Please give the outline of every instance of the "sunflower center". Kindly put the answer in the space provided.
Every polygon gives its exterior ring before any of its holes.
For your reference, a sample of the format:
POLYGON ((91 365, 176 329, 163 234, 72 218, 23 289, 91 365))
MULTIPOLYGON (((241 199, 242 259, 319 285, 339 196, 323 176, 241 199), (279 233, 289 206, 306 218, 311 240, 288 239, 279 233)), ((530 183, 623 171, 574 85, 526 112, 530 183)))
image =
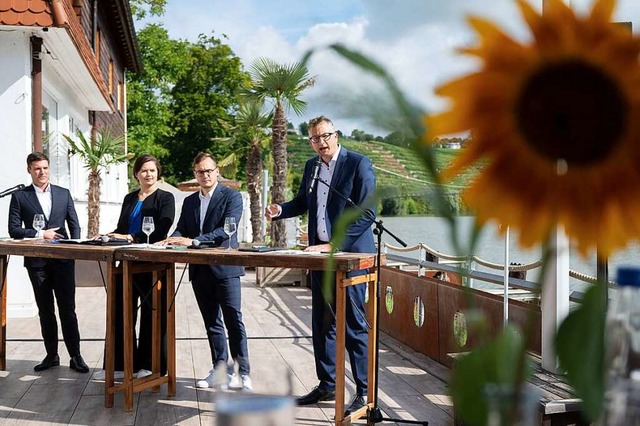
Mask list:
POLYGON ((625 128, 627 117, 627 106, 625 100, 616 83, 599 69, 581 61, 568 61, 543 67, 528 80, 521 95, 516 104, 517 124, 526 142, 540 154, 552 160, 564 160, 570 165, 586 165, 601 161, 609 155, 620 140, 625 128))

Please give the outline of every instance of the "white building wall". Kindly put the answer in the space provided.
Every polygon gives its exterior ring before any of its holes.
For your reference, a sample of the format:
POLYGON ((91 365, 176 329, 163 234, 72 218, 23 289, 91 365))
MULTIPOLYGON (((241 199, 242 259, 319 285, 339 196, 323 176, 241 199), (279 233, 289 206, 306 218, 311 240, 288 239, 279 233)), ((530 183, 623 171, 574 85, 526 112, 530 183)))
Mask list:
MULTIPOLYGON (((32 151, 31 120, 31 72, 30 31, 13 28, 9 31, 3 31, 0 43, 0 113, 4 123, 0 128, 0 150, 3 160, 3 171, 0 175, 0 191, 21 183, 30 184, 31 180, 26 171, 26 157, 32 151)), ((76 128, 89 135, 88 112, 62 78, 47 65, 48 61, 56 60, 54 55, 43 55, 43 103, 56 104, 55 123, 50 127, 56 131, 50 135, 49 150, 52 173, 51 178, 52 183, 69 188, 73 197, 84 237, 87 227, 87 172, 78 156, 69 157, 68 145, 62 134, 74 134, 76 128)), ((8 270, 7 317, 31 317, 37 315, 37 309, 22 257, 11 256, 8 270)), ((110 166, 108 173, 103 172, 100 232, 107 232, 115 229, 122 199, 127 192, 127 165, 110 166)), ((10 200, 9 196, 0 199, 0 237, 8 237, 8 213, 10 200)))
MULTIPOLYGON (((0 175, 0 191, 20 183, 27 184, 31 182, 26 170, 26 157, 31 151, 31 82, 30 47, 28 35, 20 31, 3 31, 0 46, 0 55, 2 66, 0 66, 0 114, 3 118, 3 124, 0 128, 0 151, 2 158, 3 169, 0 175)), ((30 283, 23 265, 23 257, 13 256, 9 260, 7 295, 7 317, 30 317, 38 314, 30 283)), ((0 236, 8 236, 8 213, 11 196, 0 198, 0 236)))

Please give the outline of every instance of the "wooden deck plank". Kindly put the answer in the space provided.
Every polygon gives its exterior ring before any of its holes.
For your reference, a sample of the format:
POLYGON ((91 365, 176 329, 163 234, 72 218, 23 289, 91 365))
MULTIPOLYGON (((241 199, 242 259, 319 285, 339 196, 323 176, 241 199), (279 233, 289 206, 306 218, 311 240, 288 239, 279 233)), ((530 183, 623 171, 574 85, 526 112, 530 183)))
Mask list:
MULTIPOLYGON (((104 408, 104 382, 91 379, 91 374, 78 374, 68 367, 69 358, 61 338, 59 350, 62 366, 34 374, 33 367, 45 356, 37 317, 8 320, 7 372, 0 372, 0 425, 55 423, 81 425, 123 425, 174 424, 185 425, 216 424, 215 401, 219 391, 195 389, 196 381, 205 377, 211 368, 211 360, 205 330, 187 275, 176 297, 176 316, 177 392, 175 397, 168 398, 166 385, 161 386, 158 394, 148 390, 134 396, 134 412, 128 413, 123 410, 123 393, 116 393, 114 408, 104 408), (52 402, 52 392, 62 397, 52 402)), ((255 393, 302 395, 317 385, 311 338, 311 294, 307 287, 284 287, 258 288, 251 270, 242 281, 242 307, 247 333, 254 388, 255 393), (290 373, 292 386, 290 391, 287 377, 290 373)), ((382 334, 379 405, 386 416, 425 420, 436 426, 454 424, 444 381, 427 370, 435 370, 438 376, 446 376, 448 370, 400 345, 382 334)), ((83 357, 94 371, 102 368, 104 354, 105 292, 100 283, 94 287, 78 287, 76 300, 83 357)), ((295 408, 295 425, 329 425, 333 423, 334 402, 325 402, 315 405, 295 408)), ((347 399, 355 390, 350 376, 350 367, 347 362, 347 399)), ((179 264, 175 278, 180 279, 182 271, 179 264)))

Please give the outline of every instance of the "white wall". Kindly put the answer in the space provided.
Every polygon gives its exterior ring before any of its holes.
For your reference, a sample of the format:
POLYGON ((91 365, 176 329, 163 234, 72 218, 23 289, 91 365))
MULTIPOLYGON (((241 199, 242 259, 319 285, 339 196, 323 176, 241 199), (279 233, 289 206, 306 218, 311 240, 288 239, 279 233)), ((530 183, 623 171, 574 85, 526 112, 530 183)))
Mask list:
MULTIPOLYGON (((26 157, 32 150, 31 90, 30 31, 11 27, 9 31, 3 31, 0 46, 0 115, 3 119, 3 124, 0 128, 0 153, 3 165, 0 175, 0 191, 20 183, 30 184, 31 180, 26 171, 26 157)), ((87 184, 87 172, 78 158, 68 159, 68 144, 61 134, 73 134, 72 126, 79 128, 87 135, 90 130, 87 110, 62 78, 47 65, 48 61, 55 60, 55 55, 43 55, 43 102, 56 103, 57 109, 56 133, 51 138, 54 149, 51 150, 52 182, 71 189, 84 237, 87 227, 86 188, 87 184)), ((7 293, 7 317, 30 317, 38 315, 30 282, 23 266, 23 257, 12 256, 9 263, 7 293)), ((127 192, 127 169, 125 164, 111 167, 107 173, 103 173, 101 219, 100 232, 114 230, 120 209, 120 203, 127 192)), ((8 237, 8 214, 10 197, 0 198, 0 237, 8 237)))
MULTIPOLYGON (((20 31, 3 31, 0 46, 0 115, 3 119, 3 124, 0 128, 0 152, 2 156, 2 173, 0 173, 0 191, 21 183, 27 184, 31 181, 26 171, 26 157, 31 151, 31 110, 30 47, 28 35, 20 31)), ((12 317, 16 316, 29 317, 37 314, 33 293, 23 265, 23 257, 12 256, 9 261, 7 294, 8 302, 7 316, 12 317)), ((8 236, 8 214, 10 195, 0 199, 0 236, 8 236)))

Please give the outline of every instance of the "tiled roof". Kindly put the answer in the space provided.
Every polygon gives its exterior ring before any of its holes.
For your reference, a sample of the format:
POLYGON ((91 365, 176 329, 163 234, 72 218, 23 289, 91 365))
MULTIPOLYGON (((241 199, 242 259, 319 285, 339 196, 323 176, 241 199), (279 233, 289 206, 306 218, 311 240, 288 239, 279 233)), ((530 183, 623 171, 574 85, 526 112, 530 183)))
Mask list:
POLYGON ((13 25, 49 27, 53 25, 53 18, 51 8, 49 2, 42 0, 0 0, 0 25, 13 25))

